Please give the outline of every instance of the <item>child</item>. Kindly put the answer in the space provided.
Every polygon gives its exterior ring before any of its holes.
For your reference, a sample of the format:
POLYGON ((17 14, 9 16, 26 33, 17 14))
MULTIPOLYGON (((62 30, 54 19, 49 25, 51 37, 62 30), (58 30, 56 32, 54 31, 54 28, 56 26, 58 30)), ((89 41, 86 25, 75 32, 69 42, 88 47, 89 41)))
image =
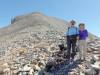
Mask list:
POLYGON ((79 26, 79 50, 80 48, 79 56, 81 60, 85 60, 86 55, 87 45, 86 40, 88 36, 88 32, 85 28, 85 24, 84 23, 80 23, 79 26))

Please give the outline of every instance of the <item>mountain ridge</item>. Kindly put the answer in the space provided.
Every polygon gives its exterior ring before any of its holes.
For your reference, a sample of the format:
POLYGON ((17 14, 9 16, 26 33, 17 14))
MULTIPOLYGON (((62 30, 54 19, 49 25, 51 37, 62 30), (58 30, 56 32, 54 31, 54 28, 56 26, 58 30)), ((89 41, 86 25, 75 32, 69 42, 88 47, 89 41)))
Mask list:
POLYGON ((64 32, 66 30, 68 26, 68 22, 57 18, 55 17, 51 17, 47 16, 40 12, 34 12, 26 15, 22 15, 18 16, 11 20, 11 24, 1 29, 0 30, 0 36, 7 35, 8 34, 9 36, 10 33, 15 31, 16 32, 15 30, 18 30, 16 29, 21 30, 19 29, 23 28, 30 26, 41 25, 50 25, 48 24, 52 25, 56 25, 56 28, 60 31, 61 28, 64 32))
POLYGON ((41 25, 46 25, 50 24, 55 25, 53 24, 58 25, 60 25, 61 28, 61 25, 64 26, 65 29, 65 24, 67 23, 61 20, 58 21, 58 18, 57 20, 54 18, 53 18, 46 16, 45 15, 38 12, 39 13, 34 12, 36 13, 33 13, 26 15, 19 16, 15 17, 12 21, 11 19, 11 24, 8 26, 1 29, 0 30, 0 35, 4 36, 3 35, 5 34, 6 35, 10 33, 11 32, 13 32, 18 29, 23 28, 30 26, 41 25))

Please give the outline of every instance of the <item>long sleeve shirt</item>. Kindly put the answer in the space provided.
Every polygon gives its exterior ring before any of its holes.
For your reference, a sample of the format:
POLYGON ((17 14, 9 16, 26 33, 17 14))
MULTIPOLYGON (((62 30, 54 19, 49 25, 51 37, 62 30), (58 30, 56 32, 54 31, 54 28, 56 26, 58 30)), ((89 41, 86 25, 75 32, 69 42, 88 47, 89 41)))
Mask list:
POLYGON ((84 30, 79 30, 79 40, 86 40, 86 39, 88 36, 88 32, 85 28, 84 30))

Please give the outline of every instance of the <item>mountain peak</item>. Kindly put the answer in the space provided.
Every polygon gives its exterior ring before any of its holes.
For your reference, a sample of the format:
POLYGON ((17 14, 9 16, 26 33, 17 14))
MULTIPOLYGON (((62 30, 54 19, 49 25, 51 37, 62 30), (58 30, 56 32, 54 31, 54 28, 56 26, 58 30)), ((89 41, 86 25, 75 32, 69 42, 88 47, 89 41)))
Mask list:
POLYGON ((33 12, 30 14, 34 15, 36 14, 39 15, 45 15, 43 13, 39 12, 33 12))
POLYGON ((0 30, 0 35, 3 35, 1 36, 5 35, 9 34, 8 35, 12 33, 22 31, 22 29, 25 29, 30 30, 26 28, 33 28, 31 29, 35 31, 36 29, 36 31, 40 29, 44 30, 48 30, 49 25, 51 25, 52 28, 54 28, 59 31, 63 31, 66 30, 67 27, 66 22, 60 19, 59 19, 52 17, 47 16, 44 14, 40 12, 33 12, 28 14, 16 16, 15 18, 11 20, 11 24, 8 26, 0 30))
POLYGON ((14 23, 26 18, 33 17, 33 16, 38 17, 45 17, 47 16, 40 12, 33 12, 28 14, 17 16, 11 20, 11 24, 15 24, 14 23))

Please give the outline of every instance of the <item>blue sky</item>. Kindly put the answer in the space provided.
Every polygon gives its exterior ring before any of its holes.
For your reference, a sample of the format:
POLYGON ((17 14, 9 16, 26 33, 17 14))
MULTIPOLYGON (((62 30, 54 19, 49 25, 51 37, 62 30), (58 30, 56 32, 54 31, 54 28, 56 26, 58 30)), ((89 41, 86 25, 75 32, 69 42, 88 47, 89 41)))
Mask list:
POLYGON ((99 36, 100 36, 100 27, 99 29, 100 21, 100 0, 0 0, 0 27, 3 27, 9 25, 10 23, 11 18, 15 17, 15 16, 29 13, 37 11, 41 12, 49 16, 52 16, 66 20, 68 20, 68 21, 72 19, 76 20, 77 22, 77 24, 81 22, 84 22, 85 23, 87 28, 89 32, 91 32, 96 35, 99 36))

